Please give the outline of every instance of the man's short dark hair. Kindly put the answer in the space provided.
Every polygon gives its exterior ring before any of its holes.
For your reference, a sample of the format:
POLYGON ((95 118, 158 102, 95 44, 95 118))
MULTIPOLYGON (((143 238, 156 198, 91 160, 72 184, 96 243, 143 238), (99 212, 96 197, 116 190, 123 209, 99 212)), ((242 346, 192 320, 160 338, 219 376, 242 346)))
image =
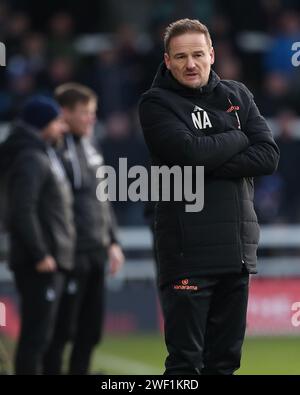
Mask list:
POLYGON ((174 22, 168 25, 165 31, 164 36, 164 42, 165 52, 169 54, 170 43, 171 39, 178 36, 188 33, 200 33, 204 34, 208 45, 210 48, 212 45, 212 41, 207 27, 198 20, 194 19, 192 20, 187 18, 185 19, 181 19, 174 22))
POLYGON ((55 97, 60 106, 69 108, 70 109, 74 109, 77 104, 80 103, 87 104, 92 101, 97 102, 97 96, 95 92, 91 89, 85 86, 78 83, 70 82, 72 83, 66 83, 59 86, 55 89, 55 97))

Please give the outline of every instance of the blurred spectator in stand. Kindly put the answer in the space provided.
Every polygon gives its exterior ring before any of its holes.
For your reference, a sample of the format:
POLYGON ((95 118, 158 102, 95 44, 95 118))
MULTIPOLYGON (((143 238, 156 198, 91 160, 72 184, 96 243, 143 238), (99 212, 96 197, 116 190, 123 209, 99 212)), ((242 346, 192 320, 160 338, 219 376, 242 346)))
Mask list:
MULTIPOLYGON (((119 176, 119 158, 127 158, 127 168, 137 165, 147 166, 148 152, 143 140, 134 132, 130 118, 126 113, 116 112, 110 115, 106 122, 106 128, 107 134, 105 138, 99 142, 104 155, 106 165, 112 166, 116 170, 117 180, 119 176)), ((113 202, 113 204, 119 225, 140 225, 144 223, 143 214, 143 210, 144 206, 143 202, 133 202, 129 200, 124 202, 122 201, 113 202)), ((128 180, 128 186, 131 184, 128 180)), ((118 188, 117 190, 117 197, 118 195, 118 188)))
POLYGON ((259 221, 262 224, 274 223, 278 221, 279 206, 281 202, 284 186, 284 181, 279 174, 276 173, 268 177, 263 177, 255 179, 255 207, 259 221))
POLYGON ((0 4, 0 41, 5 41, 6 37, 7 30, 10 17, 10 12, 9 7, 7 2, 3 1, 1 1, 0 4))
POLYGON ((119 60, 121 65, 123 69, 123 75, 127 80, 127 82, 130 86, 130 97, 126 100, 128 100, 128 106, 131 107, 135 106, 139 99, 141 93, 142 93, 141 89, 143 72, 142 56, 141 55, 137 48, 136 40, 137 34, 133 27, 127 24, 119 26, 117 31, 116 44, 119 60))
POLYGON ((5 71, 5 75, 6 79, 4 85, 0 94, 0 113, 1 121, 9 121, 14 118, 20 109, 22 104, 36 89, 36 82, 32 73, 28 69, 26 63, 22 57, 15 57, 9 61, 5 71))
POLYGON ((0 94, 0 112, 1 120, 10 120, 18 112, 19 102, 21 102, 32 93, 36 86, 35 77, 42 71, 45 66, 45 41, 43 36, 38 33, 28 33, 20 43, 21 48, 19 53, 17 53, 9 57, 7 61, 7 66, 4 71, 4 78, 2 82, 2 90, 0 94))
POLYGON ((256 96, 258 106, 260 107, 263 114, 267 117, 272 117, 276 115, 283 107, 288 105, 289 101, 290 92, 290 88, 289 83, 287 78, 284 74, 277 72, 271 72, 266 75, 263 84, 263 88, 261 91, 261 93, 256 96))
POLYGON ((89 70, 85 80, 86 84, 94 89, 98 96, 102 98, 101 105, 101 113, 104 118, 106 118, 112 113, 118 111, 126 111, 131 109, 137 100, 137 95, 132 73, 128 72, 128 68, 122 62, 121 55, 113 44, 112 44, 99 53, 94 66, 91 71, 89 70))
POLYGON ((242 81, 242 72, 241 65, 239 61, 236 57, 231 56, 227 56, 227 57, 222 58, 222 61, 217 63, 214 69, 221 78, 224 79, 242 81))
POLYGON ((295 113, 289 110, 284 110, 276 117, 279 127, 279 135, 276 142, 280 150, 280 159, 277 171, 275 174, 269 177, 262 177, 256 181, 256 197, 255 201, 260 221, 264 223, 280 222, 283 223, 294 223, 300 221, 300 187, 297 170, 300 166, 300 140, 295 135, 299 122, 296 117, 295 113))
POLYGON ((237 49, 234 44, 234 39, 231 25, 229 20, 225 15, 218 15, 213 16, 211 21, 212 31, 212 37, 213 39, 215 52, 219 54, 219 56, 216 60, 214 65, 214 69, 221 78, 225 79, 243 81, 243 70, 242 65, 240 60, 237 56, 237 49))
POLYGON ((122 77, 121 70, 119 66, 117 53, 115 48, 111 45, 109 46, 98 54, 97 58, 92 70, 88 71, 87 81, 89 86, 93 87, 98 96, 102 98, 101 106, 102 112, 102 116, 105 118, 112 112, 122 108, 121 102, 122 92, 122 77))
POLYGON ((52 16, 49 23, 50 33, 49 31, 48 46, 48 54, 49 58, 63 56, 76 57, 76 52, 73 46, 74 32, 74 28, 75 22, 71 14, 64 12, 59 12, 52 16))
POLYGON ((232 42, 233 37, 232 26, 228 17, 223 14, 215 14, 217 15, 213 15, 210 22, 210 26, 212 39, 214 43, 222 41, 227 41, 232 42))
POLYGON ((42 71, 46 66, 46 37, 40 33, 36 32, 29 32, 24 38, 22 42, 22 48, 21 53, 27 64, 28 69, 33 73, 36 74, 42 71))
POLYGON ((276 140, 281 152, 279 165, 277 172, 284 181, 284 189, 279 213, 279 217, 283 219, 286 222, 300 222, 300 187, 298 170, 300 167, 300 142, 299 137, 295 136, 295 133, 299 127, 299 122, 296 117, 295 113, 289 110, 285 110, 278 114, 276 120, 279 125, 279 129, 280 133, 278 139, 276 140))
POLYGON ((267 72, 278 72, 285 75, 287 78, 291 78, 295 72, 295 68, 292 64, 291 60, 292 52, 291 54, 292 43, 300 41, 300 17, 298 12, 291 10, 286 10, 280 15, 278 23, 278 30, 273 40, 273 44, 265 55, 264 60, 264 67, 267 72))
POLYGON ((151 85, 153 81, 153 77, 155 74, 158 67, 162 60, 164 51, 163 42, 162 38, 167 21, 161 18, 157 18, 152 21, 150 26, 149 33, 151 42, 150 49, 146 51, 143 57, 143 81, 142 88, 143 92, 150 89, 151 85))
POLYGON ((212 37, 214 44, 214 48, 216 53, 220 54, 220 58, 216 59, 216 63, 214 64, 214 68, 221 67, 222 65, 223 58, 231 58, 235 57, 236 52, 236 48, 234 46, 234 37, 232 33, 232 28, 230 23, 227 17, 223 15, 216 15, 212 18, 211 23, 212 37))
POLYGON ((23 37, 29 32, 31 22, 28 14, 19 12, 17 13, 12 13, 7 23, 7 29, 6 33, 5 42, 7 50, 7 58, 15 54, 19 54, 21 50, 21 45, 23 37))
POLYGON ((43 89, 45 93, 51 92, 59 85, 76 79, 75 74, 75 65, 71 57, 65 56, 57 56, 52 59, 46 71, 39 76, 39 86, 43 89))

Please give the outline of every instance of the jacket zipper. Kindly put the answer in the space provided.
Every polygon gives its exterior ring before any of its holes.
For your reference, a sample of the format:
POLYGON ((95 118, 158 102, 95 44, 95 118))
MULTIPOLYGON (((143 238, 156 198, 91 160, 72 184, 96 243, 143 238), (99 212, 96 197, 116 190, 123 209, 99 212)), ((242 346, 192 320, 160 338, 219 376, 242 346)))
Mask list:
POLYGON ((230 99, 228 97, 228 100, 231 106, 231 108, 234 108, 234 113, 237 120, 238 128, 240 131, 241 129, 241 124, 240 119, 238 113, 236 109, 236 106, 233 106, 233 105, 230 99))

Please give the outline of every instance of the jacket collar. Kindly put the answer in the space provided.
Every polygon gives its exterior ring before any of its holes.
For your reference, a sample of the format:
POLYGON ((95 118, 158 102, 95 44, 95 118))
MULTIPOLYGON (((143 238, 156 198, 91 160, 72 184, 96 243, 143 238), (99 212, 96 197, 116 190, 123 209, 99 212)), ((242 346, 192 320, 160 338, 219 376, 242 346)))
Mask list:
POLYGON ((175 79, 171 73, 166 67, 164 62, 162 62, 159 67, 156 75, 153 82, 152 87, 153 88, 157 87, 174 91, 179 94, 183 96, 198 96, 204 94, 210 93, 217 86, 220 81, 219 76, 212 70, 211 70, 208 83, 204 86, 200 88, 190 88, 185 86, 181 84, 175 79))

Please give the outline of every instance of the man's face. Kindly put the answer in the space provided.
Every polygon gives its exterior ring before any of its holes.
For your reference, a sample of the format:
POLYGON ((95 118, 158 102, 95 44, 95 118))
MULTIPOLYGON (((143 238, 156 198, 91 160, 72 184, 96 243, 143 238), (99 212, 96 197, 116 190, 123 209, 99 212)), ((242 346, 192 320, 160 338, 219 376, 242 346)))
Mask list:
POLYGON ((196 33, 188 33, 177 36, 171 39, 169 47, 169 53, 164 53, 164 58, 166 66, 171 72, 174 78, 183 85, 192 88, 199 88, 206 85, 208 82, 211 66, 214 62, 214 50, 207 42, 204 34, 195 32, 196 33))
POLYGON ((59 116, 47 125, 41 132, 41 137, 46 141, 52 144, 57 142, 61 139, 62 135, 68 131, 68 126, 64 120, 61 116, 59 116))
POLYGON ((87 103, 77 103, 74 108, 70 109, 70 108, 63 107, 63 116, 69 127, 71 132, 75 135, 80 136, 88 136, 93 132, 93 128, 95 124, 96 118, 97 105, 96 101, 92 100, 87 103))

